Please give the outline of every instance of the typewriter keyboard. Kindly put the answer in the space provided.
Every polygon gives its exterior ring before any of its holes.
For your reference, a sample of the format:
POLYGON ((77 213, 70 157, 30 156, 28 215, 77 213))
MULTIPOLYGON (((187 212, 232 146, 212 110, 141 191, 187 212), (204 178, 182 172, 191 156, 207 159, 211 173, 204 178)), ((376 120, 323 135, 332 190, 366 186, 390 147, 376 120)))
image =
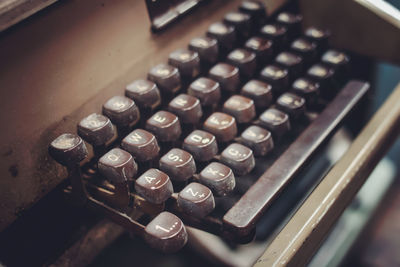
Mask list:
POLYGON ((313 27, 302 30, 302 16, 283 11, 268 18, 262 4, 256 1, 244 1, 237 11, 230 12, 219 22, 213 23, 205 34, 191 40, 187 47, 172 51, 166 61, 148 70, 148 75, 127 85, 124 91, 105 102, 100 113, 89 114, 77 124, 77 134, 67 133, 56 138, 49 146, 50 155, 69 170, 70 187, 65 190, 76 203, 97 211, 141 237, 151 246, 165 252, 174 252, 183 247, 187 240, 186 224, 221 236, 231 241, 246 242, 253 238, 256 222, 287 185, 311 159, 316 152, 334 131, 367 91, 368 84, 350 80, 351 66, 349 55, 328 46, 329 31, 313 27), (134 210, 144 214, 139 222, 128 216, 134 210))

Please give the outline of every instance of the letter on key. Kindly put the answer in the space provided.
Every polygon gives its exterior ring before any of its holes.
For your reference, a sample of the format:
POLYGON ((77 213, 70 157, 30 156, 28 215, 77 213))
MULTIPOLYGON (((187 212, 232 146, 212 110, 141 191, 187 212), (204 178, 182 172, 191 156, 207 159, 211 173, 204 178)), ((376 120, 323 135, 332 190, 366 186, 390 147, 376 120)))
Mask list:
POLYGON ((66 133, 59 136, 54 140, 51 143, 49 147, 49 152, 52 157, 59 163, 65 166, 74 165, 72 164, 77 164, 87 157, 88 152, 83 140, 78 136, 70 133, 66 133))
POLYGON ((172 52, 169 56, 168 63, 173 66, 177 68, 178 68, 180 75, 183 77, 191 79, 199 75, 200 69, 200 60, 197 52, 186 49, 179 49, 172 52))
POLYGON ((215 136, 207 132, 200 130, 195 130, 184 139, 183 145, 183 149, 187 150, 192 154, 196 161, 202 162, 211 160, 218 152, 218 147, 215 136))
POLYGON ((274 145, 272 136, 270 132, 258 126, 252 126, 248 127, 241 135, 242 139, 242 143, 249 147, 253 150, 255 156, 264 156, 266 155, 273 149, 274 145))
POLYGON ((129 152, 134 156, 136 160, 142 162, 152 160, 156 158, 159 154, 160 148, 156 139, 154 135, 147 131, 140 129, 136 129, 123 139, 121 145, 123 149, 129 152))
POLYGON ((159 204, 163 203, 170 197, 173 192, 173 186, 170 179, 168 175, 161 171, 153 168, 148 170, 139 177, 135 182, 135 189, 138 194, 147 200, 152 203, 159 204))
POLYGON ((152 247, 161 251, 165 253, 171 253, 175 252, 179 250, 186 244, 187 240, 187 234, 185 226, 179 218, 171 213, 167 212, 162 212, 156 217, 146 226, 145 231, 144 238, 147 243, 152 247))
POLYGON ((114 148, 105 154, 99 159, 98 166, 100 173, 110 180, 110 182, 114 184, 119 183, 124 183, 132 179, 136 175, 137 171, 137 165, 133 158, 131 154, 123 150, 118 148, 114 148))
POLYGON ((202 114, 202 109, 200 104, 200 100, 195 97, 185 94, 180 94, 172 100, 170 102, 168 106, 169 110, 177 115, 183 123, 194 124, 198 123, 203 113, 202 114))
POLYGON ((140 118, 139 110, 134 101, 124 96, 114 96, 106 102, 103 106, 103 114, 109 118, 115 125, 120 126, 126 126, 135 124, 140 118))
POLYGON ((232 192, 235 187, 236 183, 234 175, 231 169, 223 164, 216 162, 212 162, 203 169, 200 174, 199 177, 200 182, 208 187, 213 191, 215 195, 220 196, 224 196, 232 192))
POLYGON ((220 99, 221 95, 219 83, 214 81, 208 78, 202 77, 196 80, 189 86, 188 90, 188 94, 197 98, 200 100, 202 106, 211 106, 218 103, 220 99))
POLYGON ((304 114, 305 110, 305 99, 292 93, 283 93, 277 100, 277 107, 287 113, 292 117, 290 118, 297 118, 304 114))
POLYGON ((94 146, 98 146, 103 145, 108 141, 114 136, 114 128, 110 120, 106 117, 100 114, 93 113, 81 120, 78 126, 78 134, 86 141, 94 146))
POLYGON ((255 161, 253 151, 247 147, 243 145, 237 143, 233 143, 226 148, 221 154, 221 161, 228 166, 231 167, 235 174, 239 175, 243 175, 247 174, 252 171, 255 165, 255 161))
POLYGON ((201 184, 193 182, 188 185, 179 193, 177 202, 179 207, 186 213, 189 215, 192 215, 199 218, 205 217, 207 215, 212 212, 215 207, 215 203, 213 195, 209 188, 201 184))
POLYGON ((289 118, 287 114, 274 108, 269 108, 269 109, 262 113, 259 118, 261 126, 266 128, 272 132, 275 136, 279 138, 284 135, 284 134, 290 130, 290 125, 289 118))
POLYGON ((239 68, 240 74, 243 78, 251 78, 255 73, 257 66, 256 57, 255 53, 249 51, 245 49, 238 48, 229 53, 227 57, 227 62, 239 68))
POLYGON ((218 56, 219 52, 217 40, 213 38, 207 37, 199 37, 192 39, 189 44, 189 49, 198 53, 201 61, 210 64, 214 64, 218 60, 218 56))
POLYGON ((172 66, 165 64, 160 64, 152 68, 148 74, 148 79, 152 81, 157 84, 158 88, 164 92, 173 93, 177 92, 181 87, 181 80, 180 75, 178 69, 172 66))
POLYGON ((216 136, 217 140, 221 142, 227 142, 231 140, 236 136, 237 132, 237 128, 235 118, 227 114, 218 112, 214 113, 208 117, 204 124, 204 129, 209 132, 216 136))
POLYGON ((223 111, 235 117, 236 121, 239 123, 247 123, 253 120, 253 119, 256 115, 256 112, 254 102, 252 99, 239 95, 233 95, 226 101, 225 102, 223 106, 223 111))
POLYGON ((250 81, 246 83, 243 87, 241 91, 241 94, 252 99, 253 99, 254 103, 257 108, 266 108, 271 104, 272 98, 272 88, 269 84, 262 82, 258 80, 250 80, 250 81))
POLYGON ((193 176, 196 171, 196 166, 193 158, 191 154, 181 149, 177 148, 173 148, 166 154, 160 159, 160 169, 168 174, 173 180, 180 181, 185 181, 189 179, 193 176))
POLYGON ((222 90, 228 91, 232 91, 230 92, 236 91, 239 86, 240 82, 239 75, 239 69, 236 67, 229 64, 223 63, 218 63, 218 64, 211 68, 209 72, 209 77, 214 80, 218 82, 220 85, 222 90))
POLYGON ((169 112, 165 111, 159 111, 148 119, 146 123, 146 129, 154 133, 159 141, 167 142, 176 140, 180 137, 181 133, 181 128, 179 120, 177 116, 169 112))
POLYGON ((145 108, 149 108, 153 109, 160 105, 161 101, 160 93, 155 83, 147 80, 137 80, 126 86, 125 93, 126 96, 136 101, 139 106, 145 108))

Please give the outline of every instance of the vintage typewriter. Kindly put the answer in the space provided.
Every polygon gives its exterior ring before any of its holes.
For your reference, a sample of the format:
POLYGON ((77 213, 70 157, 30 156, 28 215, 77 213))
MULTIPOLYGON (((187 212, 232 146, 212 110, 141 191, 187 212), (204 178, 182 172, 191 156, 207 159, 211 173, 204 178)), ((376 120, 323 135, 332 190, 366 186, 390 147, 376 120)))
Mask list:
MULTIPOLYGON (((200 244, 202 233, 192 228, 210 233, 233 251, 242 244, 267 241, 280 229, 333 165, 325 157, 328 141, 345 122, 355 134, 363 124, 362 116, 368 106, 369 83, 373 64, 372 59, 329 45, 330 29, 315 26, 303 27, 303 16, 297 4, 292 2, 269 10, 269 6, 261 1, 237 1, 224 8, 218 21, 209 21, 205 33, 193 35, 185 45, 170 51, 168 57, 157 57, 150 69, 141 71, 148 74, 133 79, 120 88, 121 82, 104 96, 99 97, 83 110, 66 119, 66 124, 59 123, 52 131, 47 131, 40 145, 43 172, 61 182, 28 212, 2 234, 2 261, 10 266, 23 264, 29 261, 34 265, 57 263, 60 256, 73 262, 74 254, 62 253, 76 242, 89 246, 96 244, 80 238, 89 232, 105 236, 101 249, 125 231, 131 233, 134 240, 141 239, 144 246, 165 253, 179 252, 192 237, 200 244), (26 238, 30 241, 20 249, 15 240, 22 242, 26 238), (26 253, 27 258, 17 256, 26 253)), ((170 14, 166 19, 158 15, 153 21, 153 31, 165 27, 157 45, 167 42, 170 14)), ((200 4, 199 10, 210 8, 208 1, 181 1, 200 4)), ((150 14, 156 12, 148 0, 150 14)))

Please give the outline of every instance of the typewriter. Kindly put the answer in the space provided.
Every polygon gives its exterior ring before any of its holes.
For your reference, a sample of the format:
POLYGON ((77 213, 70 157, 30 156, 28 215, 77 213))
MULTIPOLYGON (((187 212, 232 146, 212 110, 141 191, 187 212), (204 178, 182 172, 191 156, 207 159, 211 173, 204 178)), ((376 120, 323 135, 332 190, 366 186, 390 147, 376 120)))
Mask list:
MULTIPOLYGON (((196 12, 203 12, 197 18, 205 30, 196 32, 185 38, 185 44, 170 50, 167 56, 154 56, 149 68, 142 67, 140 76, 129 77, 113 83, 106 92, 70 116, 66 114, 65 121, 47 129, 34 149, 41 150, 38 173, 54 179, 53 185, 29 211, 21 211, 20 217, 1 234, 1 262, 7 266, 88 264, 100 252, 124 232, 130 233, 133 240, 160 257, 168 257, 168 253, 181 253, 188 250, 187 243, 192 247, 207 246, 207 242, 218 242, 234 252, 244 244, 264 243, 271 239, 315 187, 332 164, 326 157, 327 146, 336 144, 330 138, 345 124, 355 133, 360 129, 368 102, 373 60, 330 45, 330 29, 315 26, 303 27, 303 16, 296 2, 271 7, 263 1, 236 1, 221 3, 199 1, 201 5, 177 22, 155 33, 152 45, 161 46, 168 41, 168 31, 183 25, 196 12), (87 258, 77 255, 81 248, 99 245, 87 258), (207 11, 214 7, 219 8, 214 21, 207 20, 207 11)), ((153 30, 158 31, 160 19, 153 19, 153 30)), ((15 168, 9 170, 17 176, 19 171, 15 168)))

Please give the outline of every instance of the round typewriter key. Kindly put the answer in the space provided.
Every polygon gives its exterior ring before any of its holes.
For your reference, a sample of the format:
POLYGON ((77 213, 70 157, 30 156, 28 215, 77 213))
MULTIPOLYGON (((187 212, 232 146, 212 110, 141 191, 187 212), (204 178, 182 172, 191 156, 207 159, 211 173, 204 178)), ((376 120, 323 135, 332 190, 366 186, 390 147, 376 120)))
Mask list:
POLYGON ((178 181, 185 181, 191 178, 195 174, 196 170, 196 166, 192 155, 184 150, 176 148, 173 148, 166 154, 160 159, 160 169, 169 175, 173 180, 178 181))
POLYGON ((292 93, 284 93, 278 98, 276 103, 278 108, 287 113, 292 117, 290 118, 297 118, 304 114, 305 110, 305 99, 292 93))
POLYGON ((243 87, 241 91, 241 94, 253 100, 256 107, 259 108, 266 108, 271 104, 272 98, 272 89, 271 85, 268 84, 257 80, 250 80, 250 81, 246 83, 243 87))
POLYGON ((216 104, 219 102, 221 95, 219 83, 214 81, 208 78, 202 77, 196 80, 189 86, 188 90, 188 94, 193 96, 199 99, 201 103, 202 106, 211 106, 216 104))
POLYGON ((223 164, 216 162, 212 162, 205 167, 201 172, 199 176, 199 181, 208 187, 213 191, 216 196, 224 196, 228 194, 234 190, 236 184, 235 177, 231 169, 223 164))
POLYGON ((264 24, 265 21, 267 16, 266 13, 265 6, 259 1, 242 1, 241 5, 239 6, 239 10, 244 13, 249 14, 253 23, 254 27, 258 27, 264 24))
POLYGON ((224 19, 224 23, 234 26, 234 27, 236 31, 238 41, 239 40, 247 39, 251 33, 252 29, 252 25, 251 20, 249 15, 244 13, 238 12, 230 12, 225 15, 224 19))
POLYGON ((291 129, 290 125, 289 118, 287 114, 274 108, 269 108, 269 109, 262 113, 259 118, 260 120, 260 124, 261 126, 266 128, 274 134, 278 138, 282 136, 291 129))
POLYGON ((334 50, 329 50, 323 54, 322 58, 322 62, 333 68, 334 68, 337 78, 342 79, 340 80, 345 80, 348 74, 349 62, 350 60, 348 56, 344 53, 334 50))
POLYGON ((131 154, 123 150, 118 148, 114 148, 101 157, 98 162, 98 166, 99 172, 107 178, 112 184, 125 183, 131 180, 136 175, 137 171, 137 165, 133 158, 131 154))
POLYGON ((280 52, 275 59, 276 64, 277 64, 288 70, 291 77, 292 78, 297 76, 301 73, 303 64, 303 59, 299 56, 289 52, 280 52))
POLYGON ((173 186, 171 181, 168 175, 161 171, 153 168, 151 168, 141 175, 135 182, 135 189, 138 194, 151 203, 160 204, 164 202, 172 195, 173 191, 173 186))
POLYGON ((319 93, 319 84, 310 80, 311 79, 304 78, 300 78, 296 80, 295 80, 292 86, 292 91, 298 95, 304 97, 306 101, 306 105, 310 104, 314 104, 317 100, 319 93))
POLYGON ((181 81, 180 74, 177 68, 174 67, 169 65, 165 64, 162 63, 152 68, 148 74, 148 79, 153 82, 157 84, 158 88, 164 92, 173 93, 177 92, 181 87, 181 81))
POLYGON ((185 78, 189 78, 191 79, 199 75, 200 69, 200 60, 197 52, 186 49, 178 49, 171 53, 170 53, 168 61, 169 64, 176 67, 179 71, 180 75, 185 78))
POLYGON ((176 252, 186 245, 187 241, 187 234, 185 226, 179 218, 171 213, 167 212, 162 212, 156 217, 146 226, 145 231, 144 238, 146 242, 153 248, 157 249, 165 253, 171 253, 176 252))
POLYGON ((106 102, 103 106, 103 114, 109 118, 112 122, 118 126, 123 126, 132 125, 138 122, 140 118, 139 110, 134 101, 124 96, 114 96, 106 102))
POLYGON ((126 86, 125 93, 126 96, 134 100, 140 107, 153 109, 160 105, 161 101, 160 93, 155 83, 147 80, 137 80, 126 86))
POLYGON ((272 40, 273 44, 274 50, 279 51, 284 47, 288 37, 287 36, 287 28, 281 25, 277 24, 269 24, 265 25, 261 28, 260 33, 261 36, 266 38, 272 40))
POLYGON ((215 203, 213 195, 210 189, 204 185, 197 183, 193 182, 188 185, 179 193, 177 202, 179 207, 186 213, 193 216, 200 218, 204 217, 213 211, 215 207, 215 203))
POLYGON ((310 40, 311 41, 316 43, 318 47, 316 48, 320 51, 321 51, 325 50, 328 45, 328 39, 330 35, 330 32, 314 27, 310 27, 306 29, 304 34, 306 38, 310 40))
POLYGON ((227 62, 239 68, 240 74, 244 79, 247 79, 252 77, 255 73, 257 66, 255 53, 248 51, 244 49, 238 48, 229 53, 227 57, 227 62))
POLYGON ((156 135, 158 140, 164 142, 175 141, 180 137, 181 133, 181 128, 179 120, 177 116, 169 112, 165 111, 159 111, 148 119, 146 123, 146 129, 152 132, 156 135))
POLYGON ((183 144, 183 148, 192 154, 196 161, 201 161, 199 162, 207 161, 211 160, 218 152, 218 147, 215 136, 207 132, 200 130, 195 130, 185 138, 183 144))
POLYGON ((236 34, 233 26, 227 25, 221 22, 218 22, 211 24, 207 32, 207 36, 214 38, 218 41, 219 48, 220 52, 225 53, 226 53, 234 48, 236 41, 236 34))
POLYGON ((114 128, 110 120, 106 117, 100 114, 93 113, 81 120, 78 126, 78 134, 86 141, 94 146, 99 146, 103 145, 111 139, 113 138, 114 134, 114 128))
POLYGON ((88 153, 87 149, 83 141, 79 136, 72 134, 68 133, 64 133, 56 138, 56 139, 52 141, 49 147, 49 152, 52 157, 59 163, 65 166, 73 164, 77 164, 87 157, 88 153))
POLYGON ((238 123, 246 123, 251 122, 256 115, 255 107, 254 102, 252 99, 239 95, 233 95, 226 101, 225 102, 223 106, 223 111, 231 115, 235 118, 238 123))
POLYGON ((245 145, 249 147, 253 150, 254 156, 264 156, 268 154, 274 147, 273 139, 271 133, 268 131, 258 126, 250 126, 241 134, 242 142, 245 145))
POLYGON ((239 69, 236 67, 229 64, 223 63, 218 63, 218 64, 211 68, 209 72, 209 77, 214 80, 218 82, 221 87, 222 90, 229 91, 236 91, 240 84, 239 73, 239 69))
POLYGON ((121 144, 122 148, 130 153, 134 156, 137 161, 143 162, 152 160, 156 158, 159 154, 160 148, 154 135, 147 131, 140 129, 136 129, 123 139, 121 144))
POLYGON ((181 94, 176 97, 169 103, 168 108, 169 110, 177 115, 183 123, 195 124, 198 123, 203 114, 199 99, 195 97, 185 94, 181 94))
POLYGON ((334 81, 334 77, 335 73, 334 69, 322 64, 314 64, 307 72, 308 77, 313 80, 319 83, 320 87, 320 92, 323 97, 326 98, 330 99, 331 98, 335 95, 337 90, 336 85, 334 81))
POLYGON ((274 65, 268 65, 262 70, 260 75, 260 79, 272 85, 272 90, 278 93, 282 93, 282 92, 287 90, 289 82, 289 75, 287 70, 281 67, 274 65))
POLYGON ((288 30, 289 34, 293 37, 299 35, 301 32, 301 24, 303 19, 301 15, 288 13, 289 12, 281 12, 277 17, 277 22, 280 24, 284 25, 288 30))
POLYGON ((189 44, 189 49, 198 53, 199 56, 201 61, 209 64, 213 64, 217 62, 219 54, 219 50, 217 40, 213 38, 207 37, 197 37, 193 39, 192 39, 189 44))
POLYGON ((270 60, 273 54, 273 45, 272 41, 261 37, 251 37, 245 44, 245 48, 255 53, 257 62, 259 66, 261 66, 266 63, 270 60))
POLYGON ((221 162, 232 168, 235 174, 239 175, 243 175, 247 174, 252 171, 255 166, 255 161, 253 151, 247 147, 243 145, 237 143, 233 143, 226 148, 221 154, 221 162))
POLYGON ((216 136, 217 140, 221 142, 226 142, 230 141, 234 139, 237 133, 237 128, 235 118, 227 114, 218 112, 214 113, 208 117, 204 124, 204 130, 208 131, 209 132, 216 136))
POLYGON ((317 49, 316 44, 304 38, 299 38, 292 42, 291 47, 290 47, 293 52, 299 54, 307 64, 309 64, 316 60, 315 59, 317 54, 317 49))

